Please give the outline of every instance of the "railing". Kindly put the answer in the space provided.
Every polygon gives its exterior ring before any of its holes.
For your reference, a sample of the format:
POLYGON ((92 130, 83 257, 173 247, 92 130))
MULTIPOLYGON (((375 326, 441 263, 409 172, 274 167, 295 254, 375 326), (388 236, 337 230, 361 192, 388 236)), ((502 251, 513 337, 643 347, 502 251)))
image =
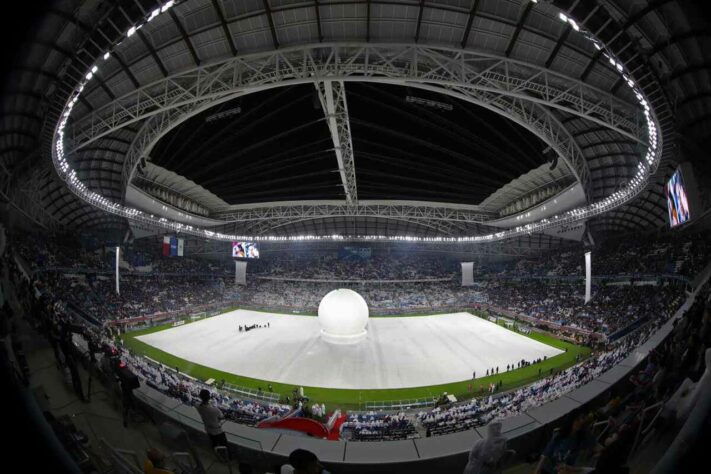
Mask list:
POLYGON ((247 398, 273 403, 277 403, 281 397, 279 393, 268 391, 266 392, 252 388, 225 383, 224 385, 219 386, 220 389, 234 393, 247 398))
MULTIPOLYGON (((192 277, 217 278, 229 278, 234 275, 232 273, 218 270, 214 271, 204 271, 196 272, 192 271, 164 272, 157 271, 145 272, 121 269, 121 276, 126 276, 149 277, 155 276, 166 277, 183 277, 187 276, 192 277)), ((78 267, 54 266, 47 266, 32 270, 32 274, 52 272, 56 272, 68 274, 85 274, 108 275, 114 275, 115 269, 100 268, 100 269, 82 266, 78 267)))
POLYGON ((623 337, 638 328, 645 324, 649 320, 649 316, 642 316, 626 326, 609 335, 607 338, 607 342, 613 342, 623 337))
POLYGON ((206 312, 208 316, 217 314, 236 307, 240 303, 235 300, 227 300, 222 302, 203 305, 192 306, 179 310, 121 319, 108 321, 108 324, 116 326, 122 325, 131 326, 146 324, 153 324, 159 322, 167 323, 173 320, 181 318, 187 318, 196 313, 206 312))
POLYGON ((143 471, 136 451, 113 448, 104 438, 100 438, 100 448, 106 453, 114 472, 118 474, 141 474, 143 471))
POLYGON ((650 429, 663 409, 664 401, 659 401, 647 407, 644 407, 641 411, 639 423, 637 428, 633 445, 631 449, 632 454, 636 452, 640 445, 641 438, 642 434, 648 433, 650 429), (648 413, 652 413, 650 421, 648 413), (649 422, 645 425, 646 418, 649 422))
POLYGON ((405 410, 410 409, 435 406, 438 397, 427 397, 425 398, 396 400, 378 401, 367 401, 363 403, 364 408, 366 411, 371 410, 405 410))
POLYGON ((76 317, 94 326, 101 326, 102 322, 96 318, 89 314, 81 308, 76 305, 72 302, 66 304, 66 309, 76 317))
POLYGON ((600 340, 605 340, 606 336, 603 334, 580 328, 562 325, 557 323, 529 316, 518 313, 485 303, 482 303, 477 305, 475 309, 488 309, 497 314, 503 315, 515 319, 513 320, 523 321, 534 326, 544 326, 550 329, 568 331, 586 336, 590 336, 600 340))
MULTIPOLYGON (((470 311, 473 309, 479 309, 480 303, 471 303, 471 304, 447 306, 411 306, 399 308, 369 308, 369 315, 383 316, 403 314, 432 314, 470 311)), ((256 304, 249 302, 239 301, 235 303, 242 309, 246 309, 265 312, 286 313, 292 313, 312 315, 316 315, 318 311, 318 306, 304 306, 264 305, 256 304)))
MULTIPOLYGON (((675 274, 656 274, 630 273, 628 274, 606 275, 598 275, 592 276, 592 280, 617 281, 625 281, 636 280, 634 281, 646 280, 653 281, 651 280, 669 279, 678 280, 688 283, 691 281, 691 277, 675 274)), ((506 275, 495 274, 485 276, 479 279, 484 281, 493 280, 546 280, 569 281, 578 281, 585 280, 585 275, 506 275)))
POLYGON ((262 276, 255 275, 254 278, 258 280, 278 281, 289 282, 324 283, 333 283, 356 284, 386 284, 409 283, 434 283, 449 282, 453 281, 453 276, 437 278, 425 278, 403 279, 366 279, 362 280, 350 279, 308 278, 284 277, 262 276))

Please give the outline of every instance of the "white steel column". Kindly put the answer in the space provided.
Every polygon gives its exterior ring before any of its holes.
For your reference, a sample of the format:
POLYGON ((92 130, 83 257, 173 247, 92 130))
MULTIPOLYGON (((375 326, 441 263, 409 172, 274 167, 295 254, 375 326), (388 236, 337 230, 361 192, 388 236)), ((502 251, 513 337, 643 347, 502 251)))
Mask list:
POLYGON ((115 267, 116 265, 115 274, 115 288, 116 294, 120 294, 119 279, 119 273, 120 251, 120 247, 118 246, 117 245, 116 250, 115 267))
POLYGON ((235 286, 240 285, 246 285, 246 272, 247 262, 245 261, 235 260, 235 286))
POLYGON ((339 170, 347 202, 352 205, 356 205, 358 200, 352 141, 344 81, 326 81, 315 83, 321 104, 325 114, 334 145, 339 170))
POLYGON ((591 298, 591 252, 589 251, 585 253, 585 267, 586 273, 585 294, 585 303, 589 302, 591 298))

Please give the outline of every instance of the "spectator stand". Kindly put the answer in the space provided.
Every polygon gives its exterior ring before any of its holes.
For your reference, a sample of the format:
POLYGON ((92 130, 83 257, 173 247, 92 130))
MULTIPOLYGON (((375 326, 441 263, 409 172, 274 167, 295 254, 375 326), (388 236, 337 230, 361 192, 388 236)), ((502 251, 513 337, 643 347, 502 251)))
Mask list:
MULTIPOLYGON (((666 321, 668 305, 658 311, 659 317, 647 322, 609 347, 595 358, 521 390, 477 403, 477 407, 455 406, 462 418, 456 419, 456 410, 437 412, 445 415, 445 421, 435 428, 456 429, 466 423, 474 430, 425 439, 416 439, 417 433, 406 433, 412 428, 408 419, 397 414, 354 414, 369 417, 353 420, 362 424, 358 434, 370 440, 399 439, 388 443, 369 443, 374 448, 364 449, 355 442, 333 442, 330 446, 314 444, 314 450, 323 459, 343 467, 344 472, 359 472, 358 468, 377 466, 384 464, 388 471, 405 470, 409 463, 419 459, 418 470, 435 466, 425 461, 436 459, 438 468, 442 460, 460 458, 471 448, 472 437, 481 434, 481 428, 493 419, 504 417, 504 433, 514 443, 531 444, 530 438, 534 438, 573 409, 585 407, 622 382, 646 360, 651 351, 661 344, 671 332, 675 319, 666 321), (402 439, 403 433, 392 432, 399 422, 408 439, 402 439)), ((189 417, 185 409, 196 411, 190 406, 200 385, 186 378, 176 382, 156 383, 156 373, 139 360, 129 360, 148 380, 153 379, 153 383, 140 387, 141 394, 149 398, 167 397, 177 403, 173 409, 179 416, 189 417), (177 399, 170 393, 171 385, 181 385, 185 387, 183 399, 177 399), (168 385, 167 390, 160 385, 168 385)), ((225 407, 228 418, 239 421, 238 430, 245 429, 243 439, 257 439, 264 434, 248 430, 255 420, 271 414, 270 408, 229 399, 221 393, 218 397, 221 408, 225 407)), ((278 457, 281 450, 293 442, 292 436, 284 435, 275 439, 270 437, 271 444, 259 443, 258 451, 278 457)), ((651 405, 644 416, 654 421, 657 406, 651 405)), ((695 296, 695 292, 674 317, 679 319, 683 310, 688 309, 695 296)), ((173 403, 165 400, 166 407, 173 403)), ((643 419, 640 429, 646 424, 643 419)))

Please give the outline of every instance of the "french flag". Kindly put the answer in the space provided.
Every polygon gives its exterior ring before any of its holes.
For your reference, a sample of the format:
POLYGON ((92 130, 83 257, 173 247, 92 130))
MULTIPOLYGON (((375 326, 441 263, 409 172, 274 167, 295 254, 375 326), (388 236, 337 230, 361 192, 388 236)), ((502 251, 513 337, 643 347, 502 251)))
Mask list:
POLYGON ((178 241, 177 237, 171 235, 170 240, 170 256, 174 257, 179 255, 178 254, 178 241))
POLYGON ((169 236, 164 236, 163 240, 162 249, 162 255, 166 257, 170 256, 171 246, 171 237, 169 236))

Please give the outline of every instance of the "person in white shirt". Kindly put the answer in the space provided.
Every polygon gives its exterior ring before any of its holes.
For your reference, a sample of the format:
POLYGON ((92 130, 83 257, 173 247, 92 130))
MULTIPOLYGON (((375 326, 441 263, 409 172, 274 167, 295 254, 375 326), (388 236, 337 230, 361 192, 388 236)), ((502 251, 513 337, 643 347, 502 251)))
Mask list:
POLYGON ((196 408, 202 419, 207 433, 210 438, 213 447, 222 446, 227 446, 227 441, 226 436, 221 427, 224 417, 219 408, 209 405, 210 393, 207 389, 202 389, 199 394, 199 396, 202 401, 196 408))
POLYGON ((507 450, 507 439, 501 435, 501 428, 502 426, 500 422, 493 422, 488 425, 486 438, 478 440, 471 449, 468 462, 464 470, 463 474, 500 474, 502 470, 502 460, 516 453, 511 450, 507 450))

